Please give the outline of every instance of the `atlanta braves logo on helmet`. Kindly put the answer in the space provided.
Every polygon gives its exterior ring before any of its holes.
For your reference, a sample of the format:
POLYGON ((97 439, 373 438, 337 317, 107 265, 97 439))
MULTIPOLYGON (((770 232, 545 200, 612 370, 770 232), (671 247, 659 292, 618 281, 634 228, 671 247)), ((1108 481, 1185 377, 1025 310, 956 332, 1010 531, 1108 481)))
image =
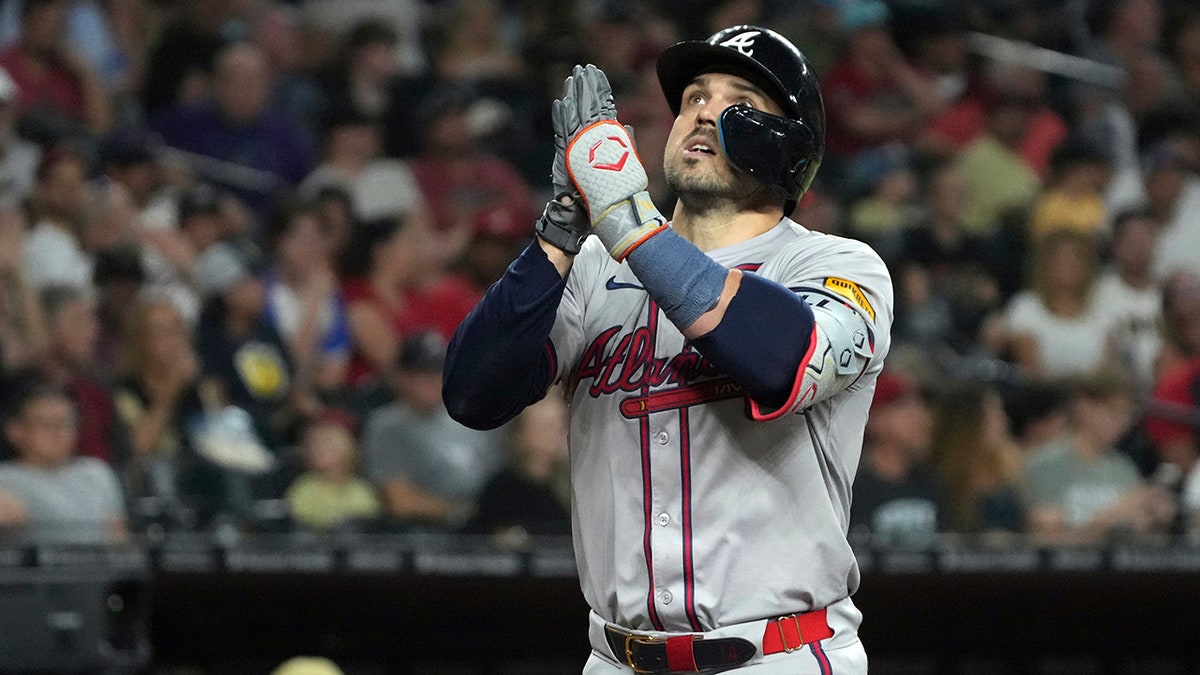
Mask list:
POLYGON ((753 47, 755 40, 762 32, 755 30, 741 33, 734 36, 720 43, 720 46, 732 48, 737 50, 747 56, 753 56, 754 52, 753 47))

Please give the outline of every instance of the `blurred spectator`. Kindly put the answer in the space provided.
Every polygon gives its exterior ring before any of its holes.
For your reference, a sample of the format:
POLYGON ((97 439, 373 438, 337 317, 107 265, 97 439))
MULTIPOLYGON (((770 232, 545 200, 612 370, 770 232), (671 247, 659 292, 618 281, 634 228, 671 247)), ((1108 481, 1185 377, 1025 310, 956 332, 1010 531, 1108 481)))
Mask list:
POLYGON ((434 331, 421 331, 408 338, 399 353, 392 381, 397 400, 371 412, 365 421, 364 442, 366 475, 381 491, 387 512, 403 523, 428 525, 438 528, 456 528, 465 525, 475 512, 477 499, 484 485, 505 463, 500 432, 482 432, 466 428, 454 421, 445 410, 441 395, 442 369, 446 347, 446 339, 434 331))
MULTIPOLYGON (((426 29, 426 15, 427 5, 419 0, 341 0, 332 4, 324 0, 299 0, 303 22, 330 31, 335 35, 350 35, 367 23, 376 23, 385 28, 395 36, 389 43, 393 53, 388 59, 394 64, 392 72, 407 77, 419 76, 427 70, 428 64, 422 41, 423 33, 426 29)), ((359 43, 351 38, 352 43, 359 43)))
POLYGON ((313 207, 319 219, 329 247, 331 257, 335 262, 339 277, 347 276, 347 267, 353 263, 351 252, 351 241, 359 227, 359 222, 355 214, 355 207, 353 198, 348 190, 337 186, 329 186, 318 189, 312 197, 313 207))
POLYGON ((493 535, 499 540, 510 545, 522 544, 530 535, 569 535, 571 531, 567 436, 567 407, 556 388, 540 401, 528 407, 515 419, 509 440, 509 452, 506 464, 484 484, 477 501, 477 513, 465 529, 469 532, 493 535))
POLYGON ((877 381, 866 430, 862 461, 854 481, 850 518, 850 536, 880 546, 930 546, 945 524, 942 489, 929 461, 932 437, 932 414, 917 385, 906 375, 896 372, 884 372, 877 381))
POLYGON ((1163 283, 1161 299, 1163 343, 1155 362, 1156 381, 1160 381, 1165 375, 1181 365, 1195 359, 1200 359, 1200 276, 1189 271, 1179 271, 1169 276, 1163 283))
POLYGON ((1161 346, 1159 319, 1161 315, 1161 293, 1151 273, 1152 258, 1158 231, 1157 224, 1146 210, 1133 210, 1119 214, 1113 221, 1110 246, 1110 266, 1099 277, 1096 283, 1096 302, 1112 316, 1115 348, 1120 366, 1130 374, 1134 393, 1140 402, 1154 382, 1155 361, 1161 346))
POLYGON ((454 0, 445 28, 443 42, 435 55, 435 70, 439 79, 445 81, 472 82, 483 80, 504 81, 517 79, 523 74, 524 66, 516 49, 505 41, 505 35, 502 29, 503 7, 495 0, 454 0))
POLYGON ((60 388, 44 383, 29 383, 9 410, 5 420, 5 437, 16 453, 16 459, 0 463, 0 500, 8 503, 10 512, 14 502, 19 502, 17 518, 10 518, 22 534, 36 541, 83 543, 102 543, 124 538, 127 532, 124 498, 117 476, 109 465, 97 458, 76 456, 78 425, 77 413, 70 396, 60 388))
POLYGON ((1066 435, 1069 429, 1068 406, 1069 393, 1064 382, 1024 381, 1020 385, 1007 388, 1003 393, 1005 409, 1009 419, 1011 432, 1020 449, 1023 456, 1027 456, 1031 449, 1066 435))
POLYGON ((875 178, 867 184, 868 193, 853 203, 849 212, 848 233, 876 247, 884 240, 913 225, 919 216, 919 209, 915 203, 919 187, 915 171, 903 160, 892 162, 881 160, 886 166, 880 168, 875 178))
POLYGON ((348 414, 332 410, 309 424, 301 435, 301 449, 304 471, 287 489, 286 496, 293 517, 300 526, 316 530, 329 530, 352 525, 355 520, 375 519, 381 514, 382 508, 373 486, 356 474, 356 441, 348 414))
POLYGON ((1100 239, 1110 224, 1104 198, 1112 171, 1110 158, 1105 151, 1082 140, 1066 140, 1053 153, 1044 192, 1034 201, 1029 223, 1030 238, 1038 238, 1056 229, 1070 229, 1100 239))
POLYGON ((342 289, 347 308, 353 346, 350 377, 353 385, 367 387, 380 383, 393 369, 401 341, 418 329, 434 328, 448 339, 461 321, 474 306, 479 294, 461 278, 448 276, 434 248, 429 231, 422 223, 400 218, 390 218, 363 224, 354 239, 353 261, 349 266, 349 276, 342 289))
POLYGON ((918 155, 936 160, 950 159, 985 130, 984 81, 968 56, 965 11, 948 3, 896 3, 896 40, 900 49, 909 55, 915 69, 932 83, 944 103, 944 108, 916 133, 912 143, 918 155))
POLYGON ((933 463, 946 491, 946 529, 953 532, 986 534, 1024 532, 1026 525, 1026 516, 1017 491, 1022 459, 1019 448, 1011 436, 1001 397, 991 385, 979 382, 951 383, 938 397, 935 407, 932 452, 933 463))
POLYGON ((313 388, 315 392, 331 392, 341 390, 347 383, 351 344, 346 308, 342 300, 328 243, 315 209, 305 204, 297 204, 276 216, 272 234, 273 267, 266 274, 266 316, 286 342, 301 386, 313 388))
POLYGON ((134 246, 127 245, 108 249, 97 252, 93 274, 93 284, 95 293, 96 315, 99 327, 95 360, 100 376, 109 382, 121 371, 126 345, 128 327, 146 276, 140 250, 134 246))
POLYGON ((114 397, 119 414, 130 431, 133 455, 124 472, 125 484, 131 498, 151 497, 166 501, 174 500, 187 501, 198 493, 202 496, 213 493, 216 478, 203 476, 205 470, 199 467, 201 461, 194 453, 184 430, 204 411, 198 388, 200 374, 199 359, 192 345, 190 332, 174 303, 162 296, 148 295, 135 301, 129 324, 122 371, 116 383, 114 397))
POLYGON ((46 141, 106 132, 112 122, 112 105, 103 81, 81 53, 66 42, 66 23, 69 3, 62 0, 25 0, 22 6, 20 38, 16 43, 0 52, 0 64, 17 85, 16 109, 27 135, 46 141))
POLYGON ((25 233, 26 220, 23 212, 11 206, 0 203, 0 374, 19 370, 32 365, 39 357, 46 344, 46 329, 37 290, 28 282, 22 243, 25 233))
POLYGON ((304 51, 301 21, 298 10, 290 3, 269 2, 253 5, 246 18, 248 39, 261 50, 267 62, 273 84, 270 96, 273 106, 283 111, 303 129, 311 146, 319 146, 320 123, 324 104, 324 95, 304 51))
POLYGON ((28 282, 36 288, 52 284, 66 284, 83 288, 90 286, 93 261, 83 248, 82 238, 93 193, 88 182, 89 168, 87 160, 80 152, 68 146, 55 146, 43 155, 37 173, 35 190, 30 210, 33 217, 33 226, 26 234, 24 244, 24 263, 28 282))
POLYGON ((23 138, 16 133, 17 110, 16 105, 19 92, 16 84, 4 69, 0 66, 0 206, 21 206, 32 193, 41 153, 41 146, 23 138))
POLYGON ((1180 514, 1177 527, 1188 534, 1193 542, 1200 540, 1200 448, 1200 357, 1181 364, 1164 375, 1154 390, 1144 426, 1155 447, 1158 457, 1169 480, 1164 482, 1176 492, 1180 514))
POLYGON ((159 229, 173 224, 174 218, 170 212, 174 207, 174 202, 169 195, 167 180, 168 172, 161 158, 160 142, 148 132, 137 127, 120 130, 100 141, 98 153, 104 181, 121 185, 139 214, 139 228, 159 229))
POLYGON ((266 299, 264 283, 252 268, 245 255, 228 243, 219 243, 207 249, 197 262, 197 278, 205 304, 197 329, 196 341, 202 369, 203 387, 213 393, 218 405, 232 405, 246 411, 254 422, 255 431, 269 449, 279 448, 296 414, 304 412, 291 406, 304 404, 293 398, 294 366, 284 339, 267 318, 264 310, 266 299))
POLYGON ((901 230, 877 247, 893 272, 897 298, 897 315, 893 330, 897 339, 920 345, 931 351, 947 346, 960 354, 975 350, 981 324, 986 315, 997 309, 1001 300, 999 283, 992 272, 993 256, 985 241, 966 230, 963 218, 965 187, 961 176, 952 164, 944 163, 931 170, 925 191, 928 214, 914 226, 901 230))
POLYGON ((989 93, 984 106, 986 117, 985 131, 962 150, 956 159, 958 169, 967 183, 967 203, 964 216, 968 229, 980 234, 991 233, 999 227, 1001 218, 1007 211, 1028 208, 1041 188, 1040 173, 1054 148, 1065 133, 1062 121, 1058 120, 1058 133, 1034 134, 1034 124, 1045 110, 1042 74, 1032 71, 996 67, 989 83, 989 93), (1030 146, 1036 150, 1037 158, 1031 158, 1030 146))
POLYGON ((97 379, 96 351, 99 326, 94 301, 89 293, 71 286, 47 286, 41 290, 42 308, 48 330, 49 343, 40 367, 41 374, 50 382, 64 389, 71 398, 76 411, 76 451, 78 455, 100 459, 116 467, 122 467, 130 455, 127 431, 118 416, 108 383, 97 379))
POLYGON ((880 179, 881 158, 909 151, 907 144, 921 127, 944 109, 944 102, 931 82, 914 70, 896 46, 887 24, 890 13, 886 4, 878 0, 843 3, 840 26, 845 38, 844 50, 822 83, 827 125, 825 169, 833 173, 827 176, 842 196, 856 196, 880 179))
POLYGON ((146 228, 142 234, 142 252, 147 288, 172 299, 189 325, 195 325, 200 313, 202 299, 197 285, 197 261, 202 254, 219 241, 231 235, 233 229, 226 212, 227 207, 222 203, 228 198, 209 184, 198 183, 185 188, 176 200, 174 217, 175 225, 164 223, 146 228))
POLYGON ((444 261, 454 260, 464 249, 469 239, 472 224, 481 209, 502 205, 510 208, 518 220, 533 223, 538 214, 533 191, 513 165, 503 158, 489 154, 482 143, 498 122, 493 116, 497 103, 493 100, 480 98, 470 91, 459 88, 444 88, 433 92, 423 105, 422 152, 412 162, 411 167, 431 213, 444 261))
POLYGON ((509 209, 501 206, 481 211, 473 227, 473 234, 467 247, 457 266, 474 292, 474 301, 481 299, 486 290, 501 277, 509 265, 530 241, 531 233, 528 223, 519 221, 509 209))
POLYGON ((233 4, 224 0, 195 0, 188 2, 174 3, 166 16, 165 24, 148 50, 147 66, 141 89, 142 107, 147 117, 152 117, 164 110, 179 104, 198 103, 210 95, 213 66, 218 53, 225 43, 227 31, 234 17, 232 13, 233 4))
POLYGON ((217 56, 212 96, 196 102, 177 105, 152 118, 151 125, 170 147, 230 163, 211 172, 211 180, 228 188, 240 197, 260 219, 265 215, 276 190, 298 184, 314 166, 314 152, 307 135, 286 113, 271 106, 271 74, 261 49, 247 43, 237 43, 223 49, 217 56))
POLYGON ((300 185, 300 192, 309 198, 328 186, 344 189, 351 195, 356 217, 365 220, 399 216, 425 219, 429 218, 420 189, 408 165, 396 159, 382 157, 381 134, 378 122, 362 114, 351 111, 337 116, 327 124, 323 161, 300 185))
POLYGON ((1093 370, 1116 356, 1111 338, 1113 319, 1108 308, 1098 304, 1094 289, 1098 263, 1097 245, 1092 237, 1074 231, 1058 229, 1042 237, 1035 247, 1030 286, 1011 297, 1005 312, 1009 348, 1013 361, 1032 378, 1049 378, 1079 375, 1093 370))
POLYGON ((1167 22, 1165 51, 1172 61, 1180 77, 1187 101, 1193 106, 1200 102, 1200 8, 1185 6, 1171 8, 1173 20, 1167 22))
POLYGON ((1143 170, 1148 209, 1161 224, 1158 242, 1154 255, 1154 274, 1160 281, 1176 270, 1187 269, 1200 274, 1200 258, 1192 253, 1200 249, 1200 178, 1196 174, 1199 159, 1189 146, 1196 138, 1191 134, 1163 139, 1150 146, 1143 155, 1143 170))
MULTIPOLYGON (((395 157, 405 157, 415 154, 420 146, 417 136, 412 131, 418 126, 414 102, 420 101, 426 96, 430 83, 415 72, 407 72, 401 54, 415 46, 417 21, 397 22, 374 12, 367 14, 360 12, 353 24, 347 26, 340 37, 340 51, 328 67, 321 81, 325 102, 326 122, 341 115, 355 115, 371 121, 379 128, 384 155, 395 157), (401 30, 409 33, 401 38, 401 30)), ((347 3, 339 3, 336 7, 325 2, 309 2, 308 10, 333 10, 340 14, 346 11, 347 3)), ((330 19, 344 24, 346 15, 335 18, 331 17, 321 24, 327 26, 330 19)), ((389 3, 388 7, 394 9, 409 3, 389 3)), ((376 12, 384 7, 376 5, 376 12)))
POLYGON ((1133 421, 1133 405, 1128 381, 1106 370, 1083 379, 1076 384, 1069 406, 1071 426, 1069 433, 1032 450, 1025 462, 1021 489, 1029 512, 1029 531, 1043 542, 1059 544, 1102 541, 1106 536, 1162 530, 1174 515, 1174 507, 1169 494, 1144 484, 1134 462, 1116 449, 1116 443, 1129 429, 1133 421))

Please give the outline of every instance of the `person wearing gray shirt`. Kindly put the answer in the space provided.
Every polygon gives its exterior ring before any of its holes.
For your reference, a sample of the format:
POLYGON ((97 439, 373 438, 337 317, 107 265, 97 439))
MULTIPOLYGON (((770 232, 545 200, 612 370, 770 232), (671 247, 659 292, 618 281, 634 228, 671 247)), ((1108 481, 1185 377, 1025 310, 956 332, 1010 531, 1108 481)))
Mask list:
POLYGON ((502 432, 472 430, 452 420, 441 400, 441 372, 446 346, 444 338, 435 332, 418 332, 406 340, 400 352, 392 383, 397 396, 396 400, 371 412, 366 420, 363 440, 365 473, 380 490, 390 515, 401 522, 453 529, 465 523, 474 513, 476 499, 486 481, 502 467, 505 460, 502 432))
POLYGON ((37 542, 76 543, 104 543, 119 540, 126 535, 124 499, 118 478, 110 466, 99 459, 75 456, 78 420, 73 403, 64 391, 54 386, 38 384, 30 386, 13 407, 5 423, 4 432, 16 455, 16 459, 0 463, 0 494, 6 502, 13 505, 12 516, 0 523, 0 527, 37 542))

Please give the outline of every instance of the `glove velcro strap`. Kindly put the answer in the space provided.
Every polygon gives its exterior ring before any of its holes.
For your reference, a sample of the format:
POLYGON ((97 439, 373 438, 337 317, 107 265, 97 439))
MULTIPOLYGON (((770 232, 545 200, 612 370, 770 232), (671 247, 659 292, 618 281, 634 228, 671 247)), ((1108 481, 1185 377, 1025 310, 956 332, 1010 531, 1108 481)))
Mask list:
POLYGON ((548 203, 535 225, 535 232, 542 239, 571 255, 579 253, 583 242, 590 230, 590 222, 587 211, 579 197, 568 192, 559 195, 548 203), (572 200, 568 203, 563 203, 562 198, 568 195, 572 200))
POLYGON ((606 246, 614 260, 621 262, 637 247, 666 228, 667 222, 654 205, 647 191, 642 191, 632 195, 629 199, 613 205, 596 219, 595 232, 606 246))

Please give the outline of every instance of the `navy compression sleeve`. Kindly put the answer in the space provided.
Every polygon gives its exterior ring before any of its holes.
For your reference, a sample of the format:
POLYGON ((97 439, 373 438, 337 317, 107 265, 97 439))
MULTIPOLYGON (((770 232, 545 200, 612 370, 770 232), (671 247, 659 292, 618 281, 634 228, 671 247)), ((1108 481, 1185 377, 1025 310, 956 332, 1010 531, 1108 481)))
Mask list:
POLYGON ((502 278, 489 289, 485 296, 459 326, 449 346, 443 373, 443 399, 450 414, 456 421, 475 429, 496 428, 516 416, 523 408, 543 397, 554 376, 548 341, 566 283, 536 240, 508 267, 502 278))
POLYGON ((771 408, 778 408, 787 402, 797 378, 800 365, 808 351, 814 328, 814 315, 808 303, 784 286, 750 273, 744 273, 737 292, 731 300, 720 323, 708 333, 691 341, 697 350, 718 368, 742 386, 754 401, 771 408))

